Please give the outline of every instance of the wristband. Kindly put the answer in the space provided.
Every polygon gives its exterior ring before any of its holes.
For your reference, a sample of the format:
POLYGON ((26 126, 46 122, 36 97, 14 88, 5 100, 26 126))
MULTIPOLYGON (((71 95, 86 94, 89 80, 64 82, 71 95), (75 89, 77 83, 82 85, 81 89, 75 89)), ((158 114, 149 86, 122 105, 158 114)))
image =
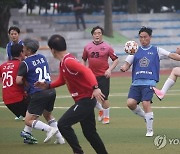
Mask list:
POLYGON ((99 85, 95 85, 94 87, 93 85, 93 90, 100 88, 97 86, 99 85))

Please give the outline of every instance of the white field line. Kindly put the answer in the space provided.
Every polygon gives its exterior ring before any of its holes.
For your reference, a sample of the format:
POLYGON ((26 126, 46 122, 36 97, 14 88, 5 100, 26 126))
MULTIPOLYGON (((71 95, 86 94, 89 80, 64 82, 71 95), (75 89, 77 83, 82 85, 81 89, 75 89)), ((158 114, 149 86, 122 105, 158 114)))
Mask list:
MULTIPOLYGON (((128 93, 113 93, 108 96, 110 97, 123 97, 128 95, 128 93)), ((178 92, 178 93, 169 93, 165 94, 170 96, 177 95, 175 96, 179 95, 179 91, 180 91, 180 90, 173 90, 169 90, 169 92, 178 92)), ((158 108, 156 109, 162 108, 167 109, 165 108, 170 109, 175 109, 180 108, 180 106, 178 107, 179 106, 175 107, 165 107, 161 106, 163 107, 151 107, 154 108, 158 108)), ((68 95, 59 96, 61 95, 55 97, 59 99, 62 98, 60 99, 72 98, 70 97, 72 96, 68 95)), ((5 107, 4 102, 0 102, 0 108, 6 108, 6 105, 5 107)), ((112 107, 110 108, 117 109, 127 109, 127 107, 112 107)), ((56 107, 56 106, 53 108, 66 109, 70 107, 56 107)))

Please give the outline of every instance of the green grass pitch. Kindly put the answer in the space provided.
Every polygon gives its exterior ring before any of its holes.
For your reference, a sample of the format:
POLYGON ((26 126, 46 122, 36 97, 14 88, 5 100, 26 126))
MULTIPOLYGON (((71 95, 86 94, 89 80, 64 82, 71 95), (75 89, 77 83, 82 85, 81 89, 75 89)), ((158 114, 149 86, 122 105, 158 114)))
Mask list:
MULTIPOLYGON (((127 93, 129 89, 131 82, 131 77, 112 77, 111 80, 111 90, 109 99, 111 103, 110 118, 110 124, 104 125, 97 121, 97 130, 101 137, 109 153, 110 154, 167 154, 171 153, 175 154, 179 153, 180 149, 180 98, 179 93, 180 89, 180 85, 179 81, 169 90, 164 100, 160 101, 154 96, 152 105, 154 114, 154 137, 145 137, 146 130, 145 123, 143 119, 133 114, 126 106, 127 93), (166 136, 166 146, 160 149, 157 149, 158 147, 154 145, 154 139, 158 136, 166 136)), ((68 154, 72 154, 72 151, 67 143, 64 145, 54 145, 52 139, 52 142, 46 144, 42 142, 45 138, 45 133, 37 130, 33 130, 33 134, 38 140, 38 145, 27 145, 23 143, 23 139, 19 135, 24 126, 23 122, 14 120, 15 116, 4 106, 2 102, 2 98, 0 98, 1 103, 0 104, 0 154, 68 154)), ((57 97, 53 113, 57 120, 59 119, 61 115, 65 112, 67 108, 73 104, 73 100, 72 99, 67 91, 66 86, 56 89, 57 93, 57 97)), ((86 154, 95 154, 93 149, 83 135, 79 123, 73 126, 78 137, 80 143, 83 149, 86 154)), ((161 88, 167 76, 162 74, 160 83, 158 83, 157 87, 161 88)), ((98 111, 95 109, 96 115, 98 111)), ((43 117, 40 119, 44 121, 43 117)))

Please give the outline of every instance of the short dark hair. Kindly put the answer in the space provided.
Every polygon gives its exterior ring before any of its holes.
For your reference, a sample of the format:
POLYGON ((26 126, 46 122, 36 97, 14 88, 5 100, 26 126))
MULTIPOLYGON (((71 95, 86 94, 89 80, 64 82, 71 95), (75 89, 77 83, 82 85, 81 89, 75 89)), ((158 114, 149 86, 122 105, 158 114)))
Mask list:
POLYGON ((94 26, 92 30, 91 31, 92 36, 94 32, 94 31, 98 29, 100 29, 103 35, 104 33, 104 29, 102 27, 98 26, 95 27, 94 26))
POLYGON ((8 32, 10 35, 10 31, 13 30, 17 32, 19 34, 20 33, 20 29, 16 26, 11 26, 8 31, 8 32))
POLYGON ((36 53, 39 48, 39 42, 36 40, 30 39, 28 38, 23 41, 25 47, 26 47, 32 51, 32 53, 36 53))
POLYGON ((12 57, 19 57, 21 52, 23 52, 23 45, 21 44, 16 43, 18 44, 13 44, 11 47, 11 53, 12 57))
POLYGON ((139 31, 139 36, 141 32, 145 32, 148 33, 149 36, 152 36, 152 29, 148 27, 143 26, 143 28, 142 26, 140 30, 139 31))
POLYGON ((48 43, 49 48, 54 49, 58 51, 65 51, 67 48, 66 42, 63 36, 56 34, 54 35, 53 35, 49 38, 48 43))

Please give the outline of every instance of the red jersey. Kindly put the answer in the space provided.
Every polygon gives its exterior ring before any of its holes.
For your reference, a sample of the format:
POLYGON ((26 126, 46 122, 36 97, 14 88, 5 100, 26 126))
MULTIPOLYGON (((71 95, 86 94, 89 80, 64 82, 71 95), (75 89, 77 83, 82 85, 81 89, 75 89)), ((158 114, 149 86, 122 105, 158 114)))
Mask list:
POLYGON ((58 79, 50 84, 50 87, 53 88, 66 84, 70 93, 75 101, 77 101, 83 98, 87 97, 91 97, 93 92, 93 86, 98 85, 97 81, 94 75, 90 69, 83 65, 74 57, 70 54, 66 54, 60 64, 60 73, 58 79))
POLYGON ((0 76, 2 79, 2 95, 4 103, 7 105, 7 104, 11 104, 22 101, 24 97, 24 87, 16 84, 16 78, 20 62, 19 60, 10 60, 4 63, 0 66, 0 76))
POLYGON ((108 61, 109 57, 113 60, 112 61, 116 60, 118 58, 114 52, 114 51, 111 46, 104 42, 101 42, 101 43, 97 45, 92 42, 85 46, 82 58, 85 61, 87 61, 88 59, 89 67, 95 75, 96 76, 103 76, 105 72, 109 67, 109 65, 108 61))

